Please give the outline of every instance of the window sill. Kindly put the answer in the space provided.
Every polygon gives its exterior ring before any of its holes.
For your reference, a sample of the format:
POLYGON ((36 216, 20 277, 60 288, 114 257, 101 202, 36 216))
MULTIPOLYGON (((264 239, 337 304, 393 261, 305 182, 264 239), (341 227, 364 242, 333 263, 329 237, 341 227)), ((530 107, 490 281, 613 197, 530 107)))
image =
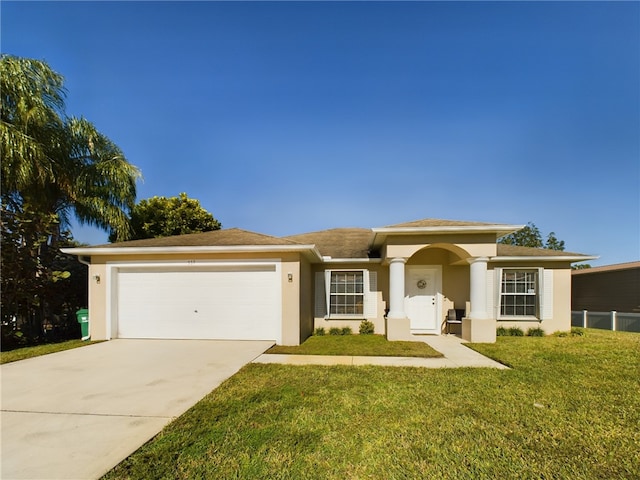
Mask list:
POLYGON ((366 318, 362 315, 341 315, 333 314, 335 315, 330 315, 324 318, 328 321, 335 320, 365 320, 366 318))
POLYGON ((508 317, 499 317, 497 320, 498 322, 503 321, 525 321, 530 322, 534 321, 537 322, 541 322, 541 319, 535 316, 512 316, 508 317))

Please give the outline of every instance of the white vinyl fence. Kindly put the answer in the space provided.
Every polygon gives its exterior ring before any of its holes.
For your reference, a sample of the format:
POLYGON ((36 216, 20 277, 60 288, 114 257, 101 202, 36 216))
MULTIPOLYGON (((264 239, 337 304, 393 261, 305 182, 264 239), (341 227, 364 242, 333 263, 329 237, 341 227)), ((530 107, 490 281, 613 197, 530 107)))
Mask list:
POLYGON ((640 333, 640 313, 631 313, 611 311, 609 312, 593 312, 584 310, 582 311, 572 311, 571 325, 575 327, 594 328, 618 331, 635 332, 640 333))

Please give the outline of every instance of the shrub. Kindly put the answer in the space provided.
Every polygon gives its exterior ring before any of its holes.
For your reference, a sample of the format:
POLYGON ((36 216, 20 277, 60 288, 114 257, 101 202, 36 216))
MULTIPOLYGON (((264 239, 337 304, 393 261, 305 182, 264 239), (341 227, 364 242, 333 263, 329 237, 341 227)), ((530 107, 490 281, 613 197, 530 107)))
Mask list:
POLYGON ((374 324, 371 322, 367 320, 363 320, 360 324, 359 329, 359 333, 362 335, 367 335, 374 334, 375 328, 374 324))
POLYGON ((341 330, 341 334, 344 335, 352 335, 352 331, 351 327, 346 326, 348 327, 343 327, 341 330))
POLYGON ((538 337, 542 337, 546 336, 544 330, 540 327, 536 327, 534 328, 530 328, 527 332, 527 336, 538 337))
POLYGON ((502 326, 501 326, 497 328, 496 333, 497 336, 508 336, 509 334, 508 329, 502 326))
POLYGON ((314 335, 319 336, 324 336, 326 332, 324 327, 317 327, 314 332, 314 335))
POLYGON ((508 329, 509 336, 518 336, 516 337, 524 336, 524 333, 522 329, 518 327, 512 327, 508 329))
POLYGON ((1 352, 13 350, 19 348, 28 346, 28 338, 21 331, 17 330, 10 330, 11 326, 2 326, 0 348, 1 352))
POLYGON ((329 330, 329 335, 342 335, 342 329, 337 327, 331 327, 329 330))
POLYGON ((571 332, 571 336, 584 336, 585 334, 585 333, 584 329, 577 327, 572 327, 571 332))

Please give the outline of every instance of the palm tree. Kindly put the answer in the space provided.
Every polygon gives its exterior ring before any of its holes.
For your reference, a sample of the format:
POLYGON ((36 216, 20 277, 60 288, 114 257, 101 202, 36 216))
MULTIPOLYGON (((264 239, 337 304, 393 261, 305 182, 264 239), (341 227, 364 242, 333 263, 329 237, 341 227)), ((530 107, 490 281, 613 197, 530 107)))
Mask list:
POLYGON ((130 232, 127 213, 135 203, 137 179, 141 176, 139 170, 127 161, 121 150, 84 118, 67 117, 64 112, 65 93, 62 76, 53 71, 45 62, 2 54, 0 58, 0 70, 2 107, 0 129, 0 154, 2 158, 2 191, 3 209, 14 210, 27 203, 31 209, 44 213, 56 213, 63 226, 68 225, 72 213, 83 224, 93 225, 114 232, 118 240, 126 239, 130 232))
POLYGON ((2 318, 18 319, 35 333, 48 315, 46 298, 50 283, 60 278, 51 265, 58 252, 57 240, 68 238, 60 231, 69 225, 72 215, 81 223, 111 231, 117 240, 127 239, 130 234, 128 213, 135 203, 137 179, 141 176, 139 170, 128 162, 121 150, 86 119, 65 116, 65 91, 62 76, 52 70, 45 62, 2 54, 0 58, 0 95, 1 99, 0 126, 2 256, 2 318))

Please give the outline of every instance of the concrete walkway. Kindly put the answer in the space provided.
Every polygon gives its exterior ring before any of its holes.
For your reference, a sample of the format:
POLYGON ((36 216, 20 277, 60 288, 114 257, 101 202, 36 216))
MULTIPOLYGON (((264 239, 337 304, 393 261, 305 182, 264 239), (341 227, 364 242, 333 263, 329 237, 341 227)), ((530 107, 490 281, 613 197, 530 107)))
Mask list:
POLYGON ((353 356, 310 355, 264 354, 256 358, 252 363, 275 363, 295 365, 365 365, 442 368, 476 367, 487 368, 508 369, 508 367, 464 346, 464 341, 453 335, 445 335, 441 336, 421 336, 420 339, 445 356, 441 358, 395 357, 353 356))

